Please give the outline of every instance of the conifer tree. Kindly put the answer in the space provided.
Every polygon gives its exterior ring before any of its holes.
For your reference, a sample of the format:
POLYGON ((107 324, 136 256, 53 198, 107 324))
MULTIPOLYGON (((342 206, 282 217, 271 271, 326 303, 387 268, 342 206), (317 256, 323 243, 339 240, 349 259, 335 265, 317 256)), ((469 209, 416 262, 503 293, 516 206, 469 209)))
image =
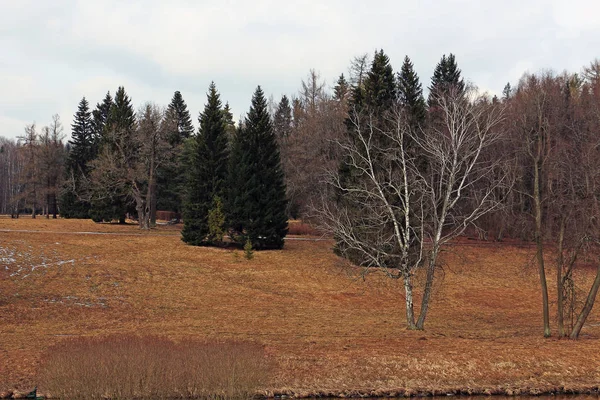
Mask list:
POLYGON ((278 105, 273 118, 273 126, 277 139, 283 139, 289 137, 291 132, 292 124, 292 112, 290 103, 288 97, 285 95, 283 95, 278 105))
MULTIPOLYGON (((110 107, 101 138, 99 152, 118 152, 124 149, 130 150, 137 146, 134 139, 135 119, 135 114, 129 97, 126 93, 124 87, 120 86, 116 92, 113 104, 110 107)), ((100 185, 96 185, 92 197, 92 206, 90 212, 91 217, 95 221, 110 221, 117 218, 123 224, 127 213, 135 213, 135 204, 123 188, 118 188, 108 189, 100 185)), ((105 97, 104 107, 107 99, 105 97)), ((135 154, 135 150, 131 153, 135 154)))
POLYGON ((344 101, 346 100, 349 93, 349 85, 345 78, 343 72, 338 79, 334 88, 334 99, 340 101, 344 101))
POLYGON ((455 57, 452 53, 447 56, 444 54, 435 68, 431 81, 430 91, 428 99, 428 105, 431 106, 435 105, 436 100, 436 96, 443 96, 448 94, 450 90, 457 90, 459 94, 463 94, 465 91, 465 84, 461 76, 461 72, 456 62, 455 57))
POLYGON ((169 137, 169 141, 173 147, 174 146, 178 145, 194 134, 194 129, 190 115, 185 102, 180 92, 179 91, 175 91, 172 99, 167 109, 167 114, 177 123, 177 130, 172 132, 169 137))
POLYGON ((172 156, 172 161, 161 166, 158 172, 158 185, 156 194, 157 196, 156 202, 158 210, 166 210, 181 213, 183 207, 184 173, 185 164, 184 155, 184 142, 194 135, 194 130, 189 112, 186 104, 180 92, 176 91, 167 109, 166 118, 170 120, 169 126, 173 127, 167 138, 172 156))
POLYGON ((92 128, 94 140, 94 145, 92 153, 94 158, 97 156, 99 149, 100 144, 106 128, 106 124, 108 120, 111 109, 113 105, 113 99, 109 91, 106 95, 101 103, 97 103, 96 108, 92 112, 92 128))
POLYGON ((371 69, 368 73, 365 82, 366 105, 372 109, 383 110, 389 110, 394 104, 397 96, 396 91, 396 85, 394 73, 388 56, 381 50, 375 53, 372 64, 371 69))
POLYGON ((237 133, 233 147, 231 157, 227 214, 232 237, 238 244, 244 244, 249 240, 253 248, 259 249, 272 248, 283 248, 284 238, 287 233, 286 198, 286 191, 278 147, 263 91, 259 86, 254 93, 249 113, 237 133))
POLYGON ((87 188, 84 183, 89 174, 89 164, 95 156, 95 144, 92 120, 88 102, 84 96, 80 102, 77 111, 74 116, 71 134, 72 138, 69 142, 69 146, 70 150, 67 158, 66 167, 66 175, 65 184, 60 197, 60 212, 62 217, 69 218, 89 218, 89 213, 90 203, 84 199, 87 197, 87 188))
POLYGON ((182 241, 192 245, 203 245, 214 244, 219 239, 215 233, 219 231, 219 227, 211 227, 209 216, 221 213, 221 201, 224 197, 228 168, 228 146, 225 120, 220 97, 213 82, 210 86, 207 96, 207 103, 199 118, 200 128, 195 140, 194 153, 188 168, 188 176, 186 186, 186 198, 183 211, 184 217, 184 226, 182 232, 182 241))
POLYGON ((409 116, 414 128, 423 124, 426 117, 426 104, 423 95, 422 87, 417 74, 414 70, 413 64, 408 56, 406 56, 400 72, 398 75, 398 99, 400 103, 405 109, 409 116))

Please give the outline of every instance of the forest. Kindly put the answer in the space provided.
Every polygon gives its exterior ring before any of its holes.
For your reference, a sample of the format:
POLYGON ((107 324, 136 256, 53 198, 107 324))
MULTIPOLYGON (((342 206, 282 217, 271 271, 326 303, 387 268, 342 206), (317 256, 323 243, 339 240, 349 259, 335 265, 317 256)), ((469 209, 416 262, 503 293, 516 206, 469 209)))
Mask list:
POLYGON ((443 248, 465 233, 476 234, 480 239, 501 241, 515 239, 534 242, 543 304, 544 336, 550 336, 550 302, 556 301, 558 335, 577 338, 590 313, 600 285, 600 267, 585 295, 576 294, 572 274, 581 264, 598 264, 600 157, 600 60, 593 61, 579 72, 528 72, 515 84, 507 83, 501 96, 489 96, 463 77, 454 54, 444 55, 436 66, 425 91, 408 55, 396 72, 384 50, 354 58, 331 88, 314 69, 302 80, 298 93, 278 99, 268 98, 259 85, 252 96, 252 105, 244 119, 236 124, 227 103, 223 104, 215 83, 208 87, 206 107, 199 114, 196 131, 182 94, 177 90, 166 108, 149 101, 136 110, 123 86, 99 101, 93 109, 83 96, 74 115, 70 138, 67 142, 59 115, 53 116, 50 126, 27 125, 17 141, 0 138, 0 213, 14 216, 85 218, 100 222, 124 222, 129 215, 145 230, 156 224, 158 210, 183 219, 182 240, 190 245, 223 246, 229 242, 258 249, 282 249, 289 219, 307 220, 335 239, 335 252, 363 268, 365 274, 374 268, 403 283, 407 328, 423 330, 440 265, 438 257, 443 248), (549 247, 557 254, 551 261, 556 272, 556 300, 550 300, 546 276, 549 247), (417 315, 413 303, 414 276, 422 270, 425 274, 417 315))

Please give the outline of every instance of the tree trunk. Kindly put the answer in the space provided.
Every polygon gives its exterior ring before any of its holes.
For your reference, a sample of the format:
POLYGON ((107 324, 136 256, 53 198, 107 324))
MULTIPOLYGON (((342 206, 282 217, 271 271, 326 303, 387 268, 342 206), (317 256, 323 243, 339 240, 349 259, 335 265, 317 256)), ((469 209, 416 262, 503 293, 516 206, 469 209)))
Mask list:
POLYGON ((404 277, 405 298, 406 308, 407 329, 412 330, 418 329, 415 323, 413 301, 412 284, 410 275, 407 273, 404 277))
POLYGON ((438 246, 435 243, 431 253, 431 257, 427 266, 427 271, 426 280, 418 321, 417 319, 416 329, 423 330, 424 328, 424 323, 427 315, 433 284, 435 273, 435 267, 439 250, 438 246))
POLYGON ((581 312, 578 317, 576 322, 570 335, 570 339, 577 339, 594 305, 597 294, 600 287, 600 264, 597 270, 595 279, 591 287, 589 292, 584 306, 581 312))
POLYGON ((564 258, 563 254, 564 248, 564 240, 565 222, 566 218, 563 213, 561 220, 559 233, 558 248, 557 273, 556 281, 557 287, 557 313, 558 333, 559 337, 565 337, 564 324, 564 297, 563 278, 562 273, 564 265, 564 258))
MULTIPOLYGON (((547 283, 545 271, 543 252, 542 229, 542 219, 541 188, 539 159, 536 159, 534 166, 534 189, 535 225, 536 255, 539 273, 542 295, 544 333, 544 337, 550 337, 551 333, 550 329, 549 314, 549 304, 547 283)), ((537 145, 541 147, 541 142, 537 145)), ((540 150, 538 154, 542 151, 540 150)))

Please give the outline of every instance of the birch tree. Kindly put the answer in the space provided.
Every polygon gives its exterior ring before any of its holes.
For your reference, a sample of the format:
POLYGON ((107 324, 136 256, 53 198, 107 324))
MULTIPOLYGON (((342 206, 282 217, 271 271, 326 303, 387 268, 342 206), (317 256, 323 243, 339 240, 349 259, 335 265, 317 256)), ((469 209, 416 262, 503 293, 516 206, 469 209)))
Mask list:
POLYGON ((335 236, 340 253, 362 267, 365 273, 374 270, 381 271, 392 279, 403 279, 407 329, 423 329, 428 311, 440 253, 445 245, 460 234, 480 217, 499 206, 496 187, 508 183, 496 173, 501 164, 501 160, 483 156, 490 147, 500 139, 499 125, 503 117, 502 109, 480 98, 469 99, 459 92, 436 97, 436 108, 442 112, 444 123, 419 133, 403 109, 397 108, 384 116, 386 123, 377 120, 382 117, 366 110, 352 113, 350 119, 356 134, 338 143, 345 160, 339 171, 331 173, 329 198, 334 200, 324 201, 318 213, 324 228, 335 236), (418 317, 414 309, 414 274, 421 269, 425 271, 426 277, 418 317), (420 148, 419 152, 406 152, 407 143, 420 148), (427 168, 423 167, 422 157, 427 157, 427 168))

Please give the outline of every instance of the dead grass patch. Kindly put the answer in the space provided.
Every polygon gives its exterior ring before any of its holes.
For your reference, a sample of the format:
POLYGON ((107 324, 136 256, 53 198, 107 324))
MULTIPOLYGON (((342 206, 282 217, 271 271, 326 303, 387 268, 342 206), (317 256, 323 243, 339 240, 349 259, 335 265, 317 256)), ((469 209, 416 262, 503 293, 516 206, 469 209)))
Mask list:
POLYGON ((183 340, 177 343, 169 339, 158 337, 140 337, 128 335, 97 338, 84 337, 65 340, 49 348, 43 360, 40 375, 40 387, 43 392, 60 399, 171 399, 175 398, 198 399, 247 399, 253 397, 257 389, 266 384, 272 368, 260 345, 246 342, 227 341, 223 342, 206 342, 195 340, 183 340))
MULTIPOLYGON (((0 377, 4 377, 6 388, 30 389, 39 382, 40 363, 44 352, 67 337, 99 337, 134 334, 158 335, 176 342, 183 340, 218 341, 260 341, 278 365, 271 380, 259 388, 262 393, 322 394, 331 391, 352 393, 370 391, 387 394, 400 389, 565 387, 579 388, 600 383, 600 311, 596 306, 579 342, 542 338, 541 307, 536 270, 527 266, 534 249, 524 246, 460 243, 444 254, 444 279, 436 290, 424 333, 404 330, 402 284, 375 273, 364 277, 339 267, 344 264, 331 253, 333 242, 288 241, 282 251, 256 252, 253 261, 245 260, 240 250, 192 247, 181 242, 177 228, 169 226, 142 233, 134 226, 99 224, 82 220, 0 219, 0 229, 34 230, 43 232, 0 232, 0 247, 13 253, 14 262, 5 263, 0 282, 0 377), (86 231, 104 231, 111 235, 77 234, 86 231)), ((576 277, 582 285, 591 279, 593 271, 586 269, 576 277)), ((549 278, 550 292, 554 293, 553 280, 549 278)))

